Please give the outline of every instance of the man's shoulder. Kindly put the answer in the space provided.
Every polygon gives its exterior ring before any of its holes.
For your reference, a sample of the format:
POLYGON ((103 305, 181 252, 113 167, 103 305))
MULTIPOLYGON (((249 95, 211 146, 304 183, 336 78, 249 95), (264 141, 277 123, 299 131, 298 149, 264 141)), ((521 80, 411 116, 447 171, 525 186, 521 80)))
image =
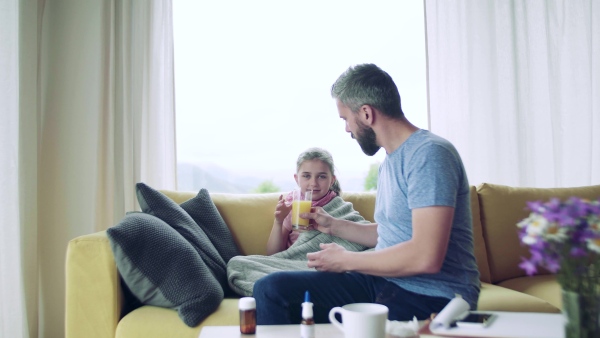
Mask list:
POLYGON ((439 145, 445 147, 449 146, 453 148, 452 143, 443 137, 431 132, 427 130, 421 129, 413 134, 407 143, 407 145, 415 147, 422 147, 439 145))
POLYGON ((443 158, 448 155, 453 158, 457 156, 458 152, 451 142, 440 136, 423 129, 408 145, 405 150, 405 156, 410 158, 417 157, 424 157, 443 158))

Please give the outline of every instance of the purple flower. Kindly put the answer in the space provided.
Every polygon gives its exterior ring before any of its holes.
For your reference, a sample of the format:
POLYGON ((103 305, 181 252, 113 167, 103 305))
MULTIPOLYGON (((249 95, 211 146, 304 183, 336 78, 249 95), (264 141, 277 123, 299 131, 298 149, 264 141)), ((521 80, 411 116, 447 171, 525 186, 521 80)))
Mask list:
POLYGON ((589 203, 588 206, 588 210, 590 214, 600 215, 600 198, 597 202, 596 200, 595 203, 589 203))
POLYGON ((574 218, 583 218, 587 216, 588 214, 589 207, 589 203, 586 201, 576 197, 572 197, 568 200, 567 205, 567 211, 568 209, 570 215, 574 218))
POLYGON ((545 205, 545 207, 549 210, 553 212, 557 212, 561 210, 562 203, 561 202, 558 198, 551 198, 545 205))
POLYGON ((548 247, 549 246, 547 242, 543 241, 537 241, 537 242, 533 244, 530 246, 530 250, 533 254, 534 251, 541 252, 539 253, 546 251, 548 247))
POLYGON ((572 247, 570 251, 570 256, 575 257, 586 257, 588 254, 587 250, 583 247, 575 246, 577 247, 572 247))
POLYGON ((526 203, 530 211, 531 210, 533 212, 540 213, 544 211, 544 204, 540 201, 531 201, 526 203))
POLYGON ((555 221, 561 226, 575 226, 576 224, 576 219, 578 216, 573 217, 571 212, 570 214, 568 210, 561 210, 561 211, 555 214, 554 217, 554 221, 555 221))
POLYGON ((545 260, 545 266, 549 271, 553 273, 557 273, 559 271, 560 267, 560 262, 558 258, 554 257, 547 257, 545 260))
POLYGON ((537 272, 536 264, 527 259, 523 257, 521 257, 522 262, 518 266, 524 270, 525 270, 526 274, 529 276, 535 275, 537 272))

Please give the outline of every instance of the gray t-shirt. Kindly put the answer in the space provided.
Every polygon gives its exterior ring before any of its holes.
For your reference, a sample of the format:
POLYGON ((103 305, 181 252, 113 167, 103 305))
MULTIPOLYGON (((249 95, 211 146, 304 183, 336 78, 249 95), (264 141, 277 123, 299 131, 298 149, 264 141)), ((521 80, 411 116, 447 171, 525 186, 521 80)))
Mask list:
POLYGON ((375 249, 379 250, 412 239, 412 209, 433 206, 449 206, 455 208, 454 217, 446 256, 440 272, 435 274, 428 274, 386 279, 413 293, 452 299, 459 293, 470 305, 472 309, 476 309, 479 292, 479 274, 474 254, 469 184, 460 156, 452 144, 446 140, 425 130, 419 130, 414 133, 397 149, 393 153, 388 154, 380 167, 375 208, 375 220, 378 224, 378 241, 375 249))

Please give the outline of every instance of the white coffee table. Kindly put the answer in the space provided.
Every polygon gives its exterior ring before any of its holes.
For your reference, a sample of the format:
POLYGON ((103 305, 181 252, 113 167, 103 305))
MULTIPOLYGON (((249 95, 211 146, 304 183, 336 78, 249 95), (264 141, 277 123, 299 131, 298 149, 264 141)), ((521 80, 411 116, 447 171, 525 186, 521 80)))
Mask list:
MULTIPOLYGON (((299 323, 294 325, 257 325, 256 335, 241 334, 240 331, 239 326, 207 326, 203 327, 198 338, 252 338, 250 337, 266 338, 299 337, 300 333, 300 327, 299 323)), ((343 333, 331 324, 315 324, 315 338, 343 338, 343 333)))

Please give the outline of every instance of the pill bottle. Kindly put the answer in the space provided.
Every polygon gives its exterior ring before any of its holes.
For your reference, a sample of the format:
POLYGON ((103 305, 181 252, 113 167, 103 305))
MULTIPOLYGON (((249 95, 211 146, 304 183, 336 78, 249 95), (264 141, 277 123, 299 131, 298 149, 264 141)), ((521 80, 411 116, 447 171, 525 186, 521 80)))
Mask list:
POLYGON ((256 303, 254 297, 241 297, 238 304, 239 309, 240 323, 240 332, 243 334, 255 334, 256 328, 256 303))

